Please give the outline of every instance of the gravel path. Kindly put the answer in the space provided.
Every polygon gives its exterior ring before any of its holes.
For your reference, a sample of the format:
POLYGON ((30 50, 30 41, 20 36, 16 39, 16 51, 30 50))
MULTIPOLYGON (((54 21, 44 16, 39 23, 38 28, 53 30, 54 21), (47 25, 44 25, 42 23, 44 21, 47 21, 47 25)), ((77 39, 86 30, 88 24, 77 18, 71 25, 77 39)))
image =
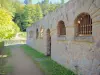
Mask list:
POLYGON ((35 65, 37 64, 33 64, 35 63, 26 55, 24 53, 22 49, 20 49, 19 45, 17 45, 11 48, 12 54, 12 56, 9 60, 9 61, 12 65, 13 67, 13 71, 12 75, 44 75, 42 71, 41 73, 41 70, 35 65))

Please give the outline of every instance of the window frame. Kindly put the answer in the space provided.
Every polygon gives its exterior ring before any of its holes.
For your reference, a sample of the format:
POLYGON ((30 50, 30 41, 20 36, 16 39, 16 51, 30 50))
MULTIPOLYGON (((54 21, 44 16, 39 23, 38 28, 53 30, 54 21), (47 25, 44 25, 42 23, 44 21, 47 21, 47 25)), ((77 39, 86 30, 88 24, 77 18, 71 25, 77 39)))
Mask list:
POLYGON ((57 29, 57 33, 58 37, 65 37, 66 35, 66 29, 64 21, 63 22, 62 20, 58 22, 57 29))
MULTIPOLYGON (((75 19, 75 23, 74 24, 75 24, 75 37, 74 38, 76 41, 88 41, 88 42, 93 42, 93 36, 92 35, 93 32, 92 32, 92 19, 91 16, 88 13, 84 12, 78 15, 77 18, 75 19), (83 31, 83 34, 81 34, 78 32, 80 30, 78 26, 77 23, 79 19, 82 19, 78 17, 81 17, 82 14, 88 15, 89 16, 89 19, 86 20, 84 20, 88 22, 87 20, 91 20, 89 21, 89 24, 91 26, 91 29, 87 31, 85 31, 85 26, 83 31), (85 34, 85 33, 89 33, 89 31, 91 30, 91 34, 85 34), (79 19, 78 19, 79 18, 79 19), (91 24, 91 25, 90 24, 91 24)), ((86 27, 88 27, 88 23, 86 23, 86 27)), ((86 28, 87 30, 88 28, 86 28)), ((84 25, 83 25, 84 26, 84 25)))

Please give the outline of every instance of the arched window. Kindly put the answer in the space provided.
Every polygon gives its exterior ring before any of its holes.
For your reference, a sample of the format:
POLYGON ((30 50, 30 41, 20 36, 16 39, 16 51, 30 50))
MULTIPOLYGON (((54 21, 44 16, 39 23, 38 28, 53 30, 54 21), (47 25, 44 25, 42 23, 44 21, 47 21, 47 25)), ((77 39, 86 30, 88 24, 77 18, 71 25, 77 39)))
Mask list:
POLYGON ((62 35, 66 35, 66 29, 65 25, 63 21, 59 21, 58 24, 57 28, 57 32, 58 36, 62 35))
POLYGON ((39 34, 38 29, 36 29, 36 39, 37 39, 39 34))
POLYGON ((76 18, 75 22, 76 24, 77 29, 76 27, 77 33, 77 35, 81 35, 79 36, 84 35, 82 36, 87 35, 92 35, 92 20, 89 14, 87 13, 82 13, 76 18))

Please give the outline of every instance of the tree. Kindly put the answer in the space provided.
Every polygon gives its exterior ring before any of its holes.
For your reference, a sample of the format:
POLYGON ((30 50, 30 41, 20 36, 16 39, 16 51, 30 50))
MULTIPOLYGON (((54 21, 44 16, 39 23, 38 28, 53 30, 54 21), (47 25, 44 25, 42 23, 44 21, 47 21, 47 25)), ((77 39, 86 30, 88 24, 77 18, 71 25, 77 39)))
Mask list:
POLYGON ((53 11, 57 9, 55 8, 57 8, 61 5, 59 4, 49 4, 48 12, 52 12, 53 11))
POLYGON ((43 3, 44 4, 49 4, 49 0, 44 0, 43 3))
POLYGON ((53 11, 61 5, 58 3, 53 4, 51 1, 49 4, 49 0, 44 0, 41 2, 36 3, 40 5, 42 10, 43 16, 47 15, 48 13, 53 11))
POLYGON ((14 18, 14 22, 17 23, 20 28, 21 31, 26 31, 26 29, 27 27, 33 25, 31 24, 42 18, 42 13, 41 9, 39 5, 35 5, 27 4, 29 5, 25 5, 21 11, 16 13, 15 17, 14 18))
POLYGON ((32 4, 32 0, 29 0, 29 4, 32 4))
POLYGON ((3 8, 4 8, 12 14, 12 16, 14 16, 16 12, 16 9, 18 9, 20 4, 22 4, 17 0, 0 0, 0 7, 3 8))
POLYGON ((61 0, 61 4, 64 4, 64 0, 61 0))
POLYGON ((32 4, 32 0, 25 0, 24 3, 27 4, 32 4))
POLYGON ((43 1, 38 4, 41 6, 41 7, 43 14, 44 17, 48 12, 49 4, 49 0, 43 0, 43 1))
MULTIPOLYGON (((36 20, 34 22, 38 21, 39 20, 43 17, 43 14, 41 8, 39 4, 37 4, 36 6, 36 10, 35 8, 36 12, 35 16, 36 20)), ((34 20, 34 17, 31 19, 34 20)))
POLYGON ((18 26, 12 21, 12 17, 10 12, 3 8, 0 8, 0 38, 3 39, 8 39, 9 37, 9 39, 15 35, 19 30, 18 26))

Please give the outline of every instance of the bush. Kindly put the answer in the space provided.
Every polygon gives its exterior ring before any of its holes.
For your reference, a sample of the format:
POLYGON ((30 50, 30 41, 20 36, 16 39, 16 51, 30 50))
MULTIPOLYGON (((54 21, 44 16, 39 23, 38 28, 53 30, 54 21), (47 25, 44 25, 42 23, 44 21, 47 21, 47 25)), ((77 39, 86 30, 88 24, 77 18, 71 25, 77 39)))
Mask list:
POLYGON ((13 18, 10 12, 3 8, 0 8, 0 39, 9 39, 13 37, 19 30, 18 26, 12 21, 13 18))
POLYGON ((0 42, 0 48, 3 48, 4 46, 4 42, 0 42))
POLYGON ((0 42, 0 55, 4 47, 4 42, 0 42))

